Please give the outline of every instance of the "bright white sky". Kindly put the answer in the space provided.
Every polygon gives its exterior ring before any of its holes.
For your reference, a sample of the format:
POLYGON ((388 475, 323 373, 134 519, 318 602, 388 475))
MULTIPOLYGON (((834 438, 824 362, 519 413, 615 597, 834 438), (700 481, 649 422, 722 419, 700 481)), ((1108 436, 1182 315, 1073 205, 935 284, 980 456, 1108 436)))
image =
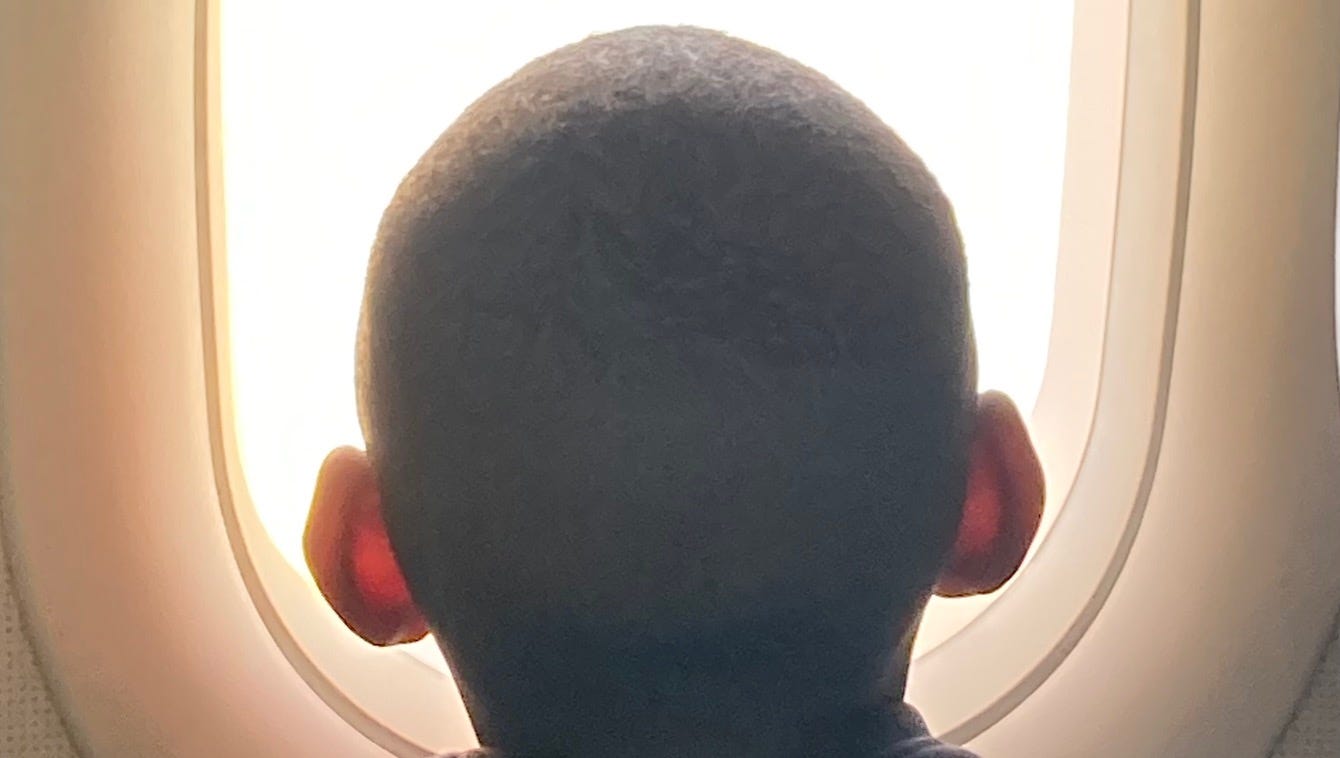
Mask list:
MULTIPOLYGON (((1031 409, 1041 383, 1050 327, 1067 116, 1072 4, 1063 0, 880 0, 829 0, 819 5, 707 0, 643 3, 622 0, 536 0, 459 3, 421 0, 369 3, 309 3, 232 0, 222 3, 221 53, 227 255, 237 434, 248 489, 279 550, 306 576, 299 543, 316 470, 325 453, 339 444, 361 445, 353 392, 353 341, 366 262, 377 223, 398 182, 438 134, 473 100, 531 58, 592 33, 648 23, 686 23, 720 29, 779 50, 827 74, 867 103, 924 158, 952 202, 967 246, 983 388, 1000 388, 1031 409)), ((925 651, 955 632, 984 606, 979 602, 934 603, 923 626, 919 647, 925 651)))

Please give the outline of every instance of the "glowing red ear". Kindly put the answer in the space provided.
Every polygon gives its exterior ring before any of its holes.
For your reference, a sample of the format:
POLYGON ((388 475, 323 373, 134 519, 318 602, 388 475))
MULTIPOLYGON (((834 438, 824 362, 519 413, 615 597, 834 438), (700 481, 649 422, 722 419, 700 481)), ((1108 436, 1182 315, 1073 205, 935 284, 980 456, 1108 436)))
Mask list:
POLYGON ((427 624, 412 598, 392 548, 381 513, 381 499, 374 474, 364 452, 343 447, 331 453, 322 465, 304 537, 306 559, 322 595, 348 628, 372 644, 382 646, 418 640, 428 633, 427 624))
POLYGON ((368 607, 391 611, 413 604, 405 579, 397 562, 384 526, 379 517, 374 517, 378 524, 361 523, 353 527, 350 573, 358 593, 368 607))
POLYGON ((973 441, 969 474, 960 523, 954 543, 935 589, 937 594, 947 597, 957 597, 988 592, 995 588, 993 577, 1002 572, 993 566, 998 563, 1004 516, 1004 506, 1001 495, 1001 477, 988 442, 979 438, 973 441))
POLYGON ((952 553, 953 559, 961 563, 979 563, 989 559, 992 546, 999 537, 1002 527, 1001 479, 1000 473, 992 460, 979 449, 983 443, 977 440, 974 444, 973 459, 986 459, 985 464, 973 466, 969 474, 964 507, 959 529, 952 553))
POLYGON ((967 488, 959 528, 953 547, 935 588, 936 593, 948 597, 988 593, 998 589, 1018 570, 1037 532, 1045 498, 1043 473, 1022 418, 1011 401, 1000 393, 987 393, 980 398, 974 437, 971 445, 967 488))

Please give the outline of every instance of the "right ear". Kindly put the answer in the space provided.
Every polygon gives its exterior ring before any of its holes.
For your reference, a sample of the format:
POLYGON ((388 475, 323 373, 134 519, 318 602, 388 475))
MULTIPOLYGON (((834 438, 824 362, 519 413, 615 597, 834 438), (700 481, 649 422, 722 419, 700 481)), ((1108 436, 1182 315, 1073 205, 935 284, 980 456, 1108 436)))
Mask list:
POLYGON ((345 625, 369 643, 381 646, 417 641, 429 633, 426 621, 413 601, 391 545, 382 515, 380 491, 371 465, 363 451, 345 447, 334 450, 322 463, 304 536, 304 555, 320 592, 345 625))
POLYGON ((970 453, 968 485, 959 527, 951 553, 935 587, 936 594, 947 597, 990 593, 1010 579, 1022 564, 1040 524, 1045 498, 1044 475, 1023 419, 1010 399, 1001 393, 991 392, 980 396, 970 453))

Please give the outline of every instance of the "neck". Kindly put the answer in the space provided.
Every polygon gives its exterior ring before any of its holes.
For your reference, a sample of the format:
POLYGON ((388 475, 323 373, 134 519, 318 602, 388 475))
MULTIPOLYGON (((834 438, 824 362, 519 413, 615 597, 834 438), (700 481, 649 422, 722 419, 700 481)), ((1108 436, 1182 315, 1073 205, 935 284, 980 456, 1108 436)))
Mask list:
POLYGON ((885 653, 857 654, 855 645, 833 645, 834 635, 819 641, 785 635, 752 635, 731 645, 691 646, 675 645, 612 649, 556 649, 553 639, 524 650, 543 650, 542 655, 510 654, 498 657, 498 665, 458 669, 470 714, 482 744, 515 758, 563 755, 584 758, 637 755, 646 758, 692 755, 771 756, 874 755, 907 731, 901 707, 911 640, 875 647, 885 653))

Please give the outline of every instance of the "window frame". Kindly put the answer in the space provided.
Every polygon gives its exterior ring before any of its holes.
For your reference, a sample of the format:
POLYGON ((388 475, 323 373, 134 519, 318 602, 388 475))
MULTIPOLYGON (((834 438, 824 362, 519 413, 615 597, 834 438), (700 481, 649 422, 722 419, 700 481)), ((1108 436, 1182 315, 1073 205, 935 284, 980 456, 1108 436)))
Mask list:
MULTIPOLYGON (((210 363, 211 434, 225 519, 245 581, 275 641, 322 699, 375 742, 400 755, 419 755, 438 745, 468 746, 473 736, 450 726, 469 721, 458 705, 454 718, 444 718, 440 701, 443 684, 455 692, 454 681, 403 652, 372 649, 353 639, 273 545, 250 498, 231 422, 222 164, 217 2, 206 2, 209 17, 198 42, 206 52, 198 116, 204 126, 204 203, 210 243, 202 248, 210 363), (397 681, 397 692, 388 692, 383 683, 389 677, 397 681)), ((1126 34, 1112 35, 1113 24, 1124 31, 1130 2, 1076 5, 1066 158, 1057 280, 1067 283, 1056 290, 1047 365, 1032 420, 1042 444, 1050 492, 1066 493, 1048 512, 1043 529, 1068 523, 1058 515, 1077 509, 1069 504, 1093 429, 1104 346, 1105 308, 1111 276, 1123 129, 1123 92, 1127 61, 1126 34), (1102 79, 1105 87, 1093 88, 1093 77, 1102 79)), ((1016 588, 1046 570, 1047 539, 1044 535, 1029 565, 1012 586, 986 600, 989 606, 953 636, 921 656, 909 688, 909 700, 916 703, 936 731, 959 743, 976 735, 1028 695, 1030 685, 1064 657, 1065 645, 1077 636, 1074 629, 1051 648, 1020 651, 1008 667, 988 666, 989 658, 977 638, 1009 619, 1038 624, 1039 603, 1018 604, 1016 588), (966 699, 959 686, 969 671, 980 686, 966 699), (983 670, 992 670, 996 676, 985 680, 983 670)), ((1046 611, 1056 628, 1081 627, 1097 613, 1099 603, 1046 611)), ((1113 564, 1108 560, 1089 572, 1097 581, 1113 564)), ((1031 636, 1019 633, 1024 649, 1031 636)))

